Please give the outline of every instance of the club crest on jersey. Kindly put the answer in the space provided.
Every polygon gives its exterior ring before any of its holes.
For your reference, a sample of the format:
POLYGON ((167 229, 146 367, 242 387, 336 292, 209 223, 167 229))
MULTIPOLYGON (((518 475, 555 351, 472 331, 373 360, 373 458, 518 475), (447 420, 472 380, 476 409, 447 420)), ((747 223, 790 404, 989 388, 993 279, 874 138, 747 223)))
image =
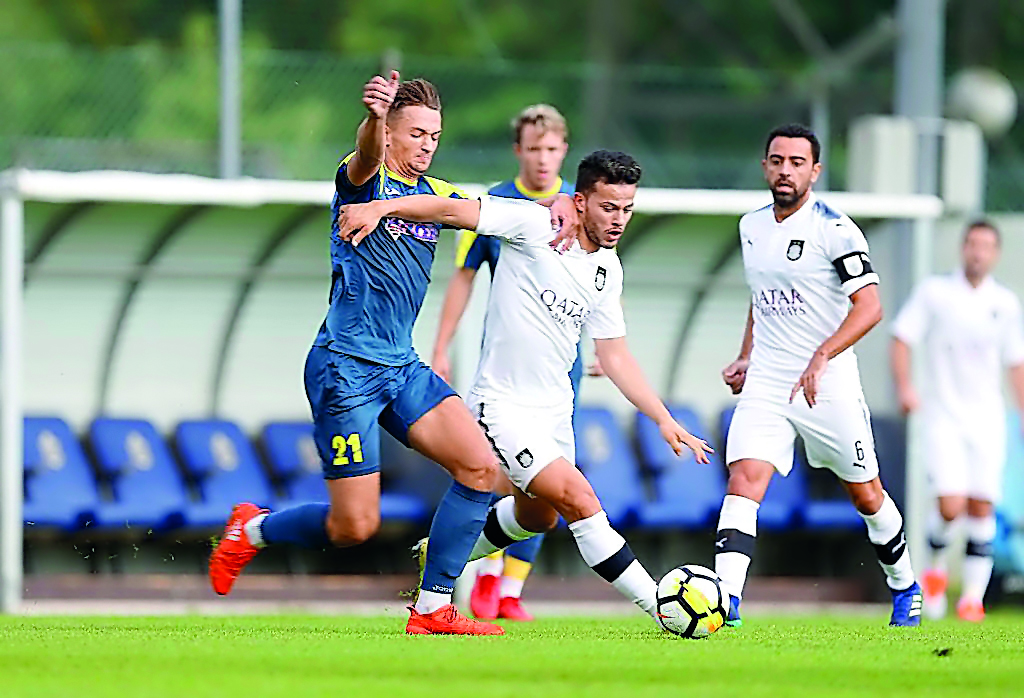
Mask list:
POLYGON ((598 291, 602 291, 605 286, 607 273, 605 267, 598 266, 596 271, 595 284, 598 291))
POLYGON ((525 469, 533 465, 534 459, 529 449, 524 449, 515 456, 515 457, 520 466, 525 469))
POLYGON ((791 261, 797 261, 802 255, 805 240, 791 240, 787 250, 787 258, 791 261))

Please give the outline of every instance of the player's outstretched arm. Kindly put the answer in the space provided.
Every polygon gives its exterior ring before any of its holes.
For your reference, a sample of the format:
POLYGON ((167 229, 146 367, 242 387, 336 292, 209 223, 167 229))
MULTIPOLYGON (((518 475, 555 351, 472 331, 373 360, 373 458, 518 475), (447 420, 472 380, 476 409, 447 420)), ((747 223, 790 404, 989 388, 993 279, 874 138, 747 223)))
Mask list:
POLYGON ((364 87, 362 100, 369 114, 360 125, 357 133, 355 153, 348 164, 346 173, 350 182, 357 187, 362 185, 376 173, 383 163, 385 154, 385 127, 388 112, 394 100, 399 85, 399 72, 391 71, 390 77, 374 76, 364 87))
POLYGON ((349 240, 355 247, 376 228, 382 217, 392 217, 418 222, 433 222, 468 230, 476 230, 480 216, 480 201, 475 199, 450 198, 426 194, 397 197, 393 199, 381 199, 362 204, 350 204, 341 207, 338 214, 339 236, 342 240, 349 240))
POLYGON ((477 270, 468 266, 456 269, 448 284, 445 294, 431 364, 434 371, 446 381, 451 382, 451 369, 449 357, 449 348, 471 295, 473 283, 477 270))
POLYGON ((753 326, 752 303, 748 310, 748 316, 740 352, 737 358, 722 371, 723 380, 730 388, 733 394, 739 394, 743 388, 753 345, 753 326))
POLYGON ((828 361, 854 345, 882 320, 883 313, 877 284, 872 283, 859 289, 850 295, 852 305, 846 317, 834 334, 830 337, 817 349, 807 367, 791 391, 790 403, 802 389, 806 402, 811 407, 815 406, 818 386, 819 382, 827 367, 828 361))
POLYGON ((674 420, 664 404, 647 381, 635 359, 629 350, 625 337, 609 339, 595 339, 595 348, 598 358, 605 373, 627 399, 643 413, 652 419, 658 426, 662 436, 677 455, 681 455, 684 447, 692 451, 698 463, 709 464, 708 454, 715 452, 706 442, 692 435, 674 420))
POLYGON ((905 415, 912 413, 919 407, 919 399, 912 382, 911 357, 911 348, 909 344, 899 337, 892 337, 890 345, 890 363, 901 411, 905 415))

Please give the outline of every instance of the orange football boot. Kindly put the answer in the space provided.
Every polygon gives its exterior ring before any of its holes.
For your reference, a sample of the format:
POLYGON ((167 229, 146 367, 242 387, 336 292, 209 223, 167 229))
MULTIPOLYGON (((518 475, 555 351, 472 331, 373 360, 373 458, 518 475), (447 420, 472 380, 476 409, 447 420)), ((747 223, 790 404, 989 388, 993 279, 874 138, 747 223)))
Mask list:
POLYGON ((985 610, 982 602, 972 599, 963 598, 957 603, 957 614, 961 620, 979 624, 985 620, 985 610))
POLYGON ((246 502, 235 506, 227 522, 224 533, 209 560, 209 577, 214 590, 219 596, 228 594, 241 571, 261 549, 251 543, 244 530, 244 525, 253 518, 269 510, 259 508, 254 504, 246 502))
POLYGON ((473 620, 462 615, 453 604, 448 604, 429 614, 422 614, 416 611, 413 605, 409 607, 410 617, 406 627, 406 634, 484 635, 503 635, 505 631, 501 626, 490 623, 473 620))
POLYGON ((477 619, 492 620, 498 618, 500 597, 500 578, 496 575, 485 574, 477 576, 471 593, 470 604, 470 610, 477 619))
POLYGON ((504 597, 500 599, 498 611, 498 618, 506 619, 525 622, 534 620, 533 616, 523 608, 520 598, 516 597, 504 597))

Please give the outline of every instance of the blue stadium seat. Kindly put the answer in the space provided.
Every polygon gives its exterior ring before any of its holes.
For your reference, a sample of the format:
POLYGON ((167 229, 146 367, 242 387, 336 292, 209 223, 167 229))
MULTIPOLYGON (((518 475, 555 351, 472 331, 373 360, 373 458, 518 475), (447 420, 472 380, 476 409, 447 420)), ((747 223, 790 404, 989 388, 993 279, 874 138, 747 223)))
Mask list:
POLYGON ((78 530, 90 523, 100 502, 96 479, 80 444, 66 422, 59 418, 49 417, 29 417, 24 420, 24 456, 25 494, 23 515, 26 526, 56 528, 70 532, 78 530))
POLYGON ((605 408, 591 407, 577 407, 574 418, 577 447, 577 464, 593 487, 613 525, 628 526, 635 522, 637 513, 644 499, 638 464, 626 438, 612 413, 605 408))
MULTIPOLYGON (((767 490, 758 512, 758 524, 762 529, 785 530, 798 525, 802 522, 807 496, 806 484, 803 470, 808 466, 799 462, 799 458, 795 456, 793 468, 787 477, 774 476, 767 490)), ((731 406, 722 411, 719 423, 723 456, 729 428, 736 406, 731 406)))
POLYGON ((122 528, 144 527, 159 532, 179 527, 184 523, 184 512, 192 507, 184 481, 164 440, 151 423, 142 420, 99 418, 92 423, 89 434, 100 475, 110 482, 115 502, 103 504, 96 512, 96 524, 101 527, 122 528))
POLYGON ((219 420, 204 421, 188 421, 180 423, 175 432, 176 444, 182 463, 189 477, 196 480, 203 503, 189 508, 184 514, 184 524, 189 527, 207 527, 223 524, 235 503, 247 501, 269 508, 275 501, 267 477, 249 440, 235 423, 219 420))
MULTIPOLYGON (((679 458, 662 438, 655 423, 640 412, 636 415, 636 434, 638 449, 645 467, 654 474, 654 500, 643 504, 639 512, 640 524, 646 527, 661 528, 673 527, 700 528, 713 524, 716 520, 725 492, 725 473, 718 454, 712 455, 710 465, 698 465, 690 452, 679 458)), ((670 411, 674 418, 690 432, 710 442, 707 433, 693 409, 681 406, 670 406, 670 411)))
POLYGON ((1024 436, 1021 432, 1019 413, 1012 411, 1007 414, 1007 456, 1003 486, 1003 498, 997 507, 997 517, 1000 523, 995 545, 996 568, 1003 573, 1013 572, 1024 573, 1024 436))
MULTIPOLYGON (((265 426, 262 437, 272 475, 282 483, 286 498, 276 504, 278 508, 309 502, 326 502, 330 500, 323 477, 320 459, 313 438, 313 425, 309 423, 272 423, 265 426)), ((423 500, 413 495, 393 492, 381 492, 381 518, 385 521, 421 521, 428 515, 429 511, 423 500)))

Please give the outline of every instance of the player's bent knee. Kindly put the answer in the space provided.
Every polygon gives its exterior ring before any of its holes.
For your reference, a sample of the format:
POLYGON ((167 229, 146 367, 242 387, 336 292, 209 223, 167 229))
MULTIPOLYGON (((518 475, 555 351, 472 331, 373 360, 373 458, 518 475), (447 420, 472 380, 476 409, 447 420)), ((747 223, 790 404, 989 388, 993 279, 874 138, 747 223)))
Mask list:
POLYGON ((494 490, 499 481, 500 469, 492 453, 486 459, 480 458, 462 463, 453 469, 451 474, 456 481, 474 490, 490 492, 494 490))
POLYGON ((328 517, 326 521, 326 531, 329 539, 335 547, 347 547, 360 544, 372 538, 380 528, 380 519, 379 512, 374 513, 368 513, 358 517, 328 517))
POLYGON ((558 512, 549 507, 543 508, 524 508, 516 511, 516 520, 522 527, 531 532, 542 533, 552 530, 556 527, 559 517, 558 512))

